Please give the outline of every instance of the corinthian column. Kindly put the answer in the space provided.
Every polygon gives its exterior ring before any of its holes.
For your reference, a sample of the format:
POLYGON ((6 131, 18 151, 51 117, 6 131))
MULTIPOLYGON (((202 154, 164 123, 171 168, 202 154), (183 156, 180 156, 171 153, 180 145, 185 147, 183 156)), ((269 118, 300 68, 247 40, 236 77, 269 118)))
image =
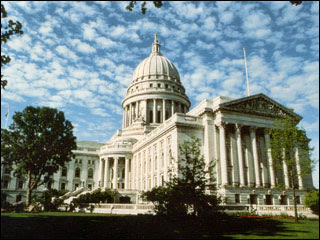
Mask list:
POLYGON ((129 181, 129 160, 126 156, 125 161, 125 189, 128 189, 129 181))
POLYGON ((225 123, 221 123, 219 126, 220 136, 220 152, 221 170, 221 184, 224 186, 228 185, 227 165, 226 150, 225 132, 225 123))
POLYGON ((243 127, 239 124, 236 124, 236 135, 237 143, 238 159, 239 163, 240 181, 240 187, 241 187, 245 186, 244 175, 244 171, 243 156, 242 151, 241 134, 241 127, 243 127))
POLYGON ((276 184, 275 177, 275 175, 273 165, 273 161, 271 152, 270 143, 270 136, 269 131, 268 129, 264 129, 264 133, 266 149, 268 162, 269 167, 270 179, 271 184, 271 188, 274 188, 276 184))
POLYGON ((118 157, 114 158, 114 169, 113 184, 113 189, 117 189, 118 177, 118 157))
POLYGON ((256 127, 250 127, 250 135, 252 146, 254 162, 255 175, 256 187, 261 187, 260 174, 260 168, 258 156, 257 150, 256 133, 256 127))
POLYGON ((110 169, 109 158, 107 157, 105 161, 105 183, 104 185, 107 189, 109 186, 109 180, 110 176, 109 178, 110 169))
POLYGON ((299 189, 302 190, 304 188, 302 179, 301 174, 300 158, 299 157, 299 150, 300 149, 296 148, 295 156, 296 160, 297 171, 298 177, 298 181, 299 189))

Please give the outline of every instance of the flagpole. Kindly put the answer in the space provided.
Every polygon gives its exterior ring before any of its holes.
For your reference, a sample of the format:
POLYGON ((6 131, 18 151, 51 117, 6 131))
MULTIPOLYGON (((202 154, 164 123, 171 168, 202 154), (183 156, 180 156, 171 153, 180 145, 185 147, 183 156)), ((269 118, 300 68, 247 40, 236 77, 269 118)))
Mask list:
POLYGON ((247 90, 247 95, 250 96, 250 91, 249 84, 248 73, 247 68, 246 53, 245 48, 243 48, 244 56, 245 66, 246 76, 247 90))

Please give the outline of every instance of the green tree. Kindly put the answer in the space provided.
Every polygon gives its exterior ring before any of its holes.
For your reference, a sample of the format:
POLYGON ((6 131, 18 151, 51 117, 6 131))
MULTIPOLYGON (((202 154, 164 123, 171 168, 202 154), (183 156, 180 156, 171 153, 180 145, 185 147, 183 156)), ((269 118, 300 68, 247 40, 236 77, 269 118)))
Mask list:
POLYGON ((190 141, 186 139, 183 144, 179 146, 179 160, 172 165, 177 165, 177 170, 173 167, 169 174, 171 176, 169 181, 165 183, 165 186, 153 188, 152 190, 143 193, 142 196, 144 200, 153 202, 155 206, 155 210, 158 214, 173 215, 183 215, 202 216, 214 212, 218 203, 218 199, 215 192, 216 190, 212 173, 214 164, 206 164, 205 160, 200 150, 200 140, 192 136, 190 141))
POLYGON ((318 215, 319 215, 319 190, 313 189, 313 190, 308 192, 305 196, 304 202, 306 206, 310 208, 312 211, 318 215))
POLYGON ((47 107, 36 107, 28 106, 21 112, 16 112, 13 116, 13 123, 9 126, 9 130, 5 129, 1 129, 1 150, 2 164, 9 167, 14 170, 14 175, 19 176, 27 176, 27 194, 26 205, 29 206, 31 202, 32 191, 41 185, 49 181, 52 174, 58 171, 59 167, 63 167, 65 163, 71 160, 74 156, 71 150, 76 149, 76 137, 73 136, 73 127, 70 121, 65 120, 64 113, 55 109, 47 107))
POLYGON ((58 197, 62 196, 68 192, 67 190, 59 190, 53 189, 49 189, 45 191, 44 191, 42 195, 43 196, 36 196, 33 198, 33 202, 36 203, 40 203, 43 207, 45 212, 46 211, 57 211, 59 207, 63 204, 63 199, 62 199, 58 197))
POLYGON ((295 221, 298 222, 297 214, 296 199, 295 191, 296 191, 298 184, 298 179, 299 175, 302 177, 312 173, 315 161, 311 159, 311 152, 313 149, 309 147, 310 139, 307 138, 305 131, 296 126, 298 122, 295 119, 287 117, 275 120, 274 127, 270 131, 271 135, 270 144, 273 161, 274 168, 283 171, 284 167, 286 166, 287 171, 290 184, 293 193, 294 205, 295 221), (298 151, 299 166, 297 164, 297 160, 296 155, 298 151), (299 168, 300 174, 298 171, 299 168))
MULTIPOLYGON (((1 45, 7 43, 7 39, 8 41, 12 35, 19 34, 23 34, 22 27, 21 23, 18 21, 15 22, 11 20, 10 19, 6 25, 3 25, 3 22, 5 22, 5 18, 7 17, 7 13, 3 4, 1 4, 1 45)), ((5 55, 1 55, 1 70, 4 65, 9 63, 11 60, 9 56, 5 55)), ((7 84, 7 80, 2 80, 3 76, 1 73, 1 87, 4 89, 7 84)))

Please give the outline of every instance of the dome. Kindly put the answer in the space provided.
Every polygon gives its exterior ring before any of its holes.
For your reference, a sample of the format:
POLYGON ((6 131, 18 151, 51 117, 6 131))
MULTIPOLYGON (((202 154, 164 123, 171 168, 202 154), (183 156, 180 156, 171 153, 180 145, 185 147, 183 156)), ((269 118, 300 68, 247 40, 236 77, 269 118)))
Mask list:
POLYGON ((135 83, 133 82, 141 80, 146 80, 152 78, 164 79, 173 81, 180 82, 180 78, 179 73, 177 69, 172 62, 165 57, 160 53, 160 45, 157 40, 155 37, 155 41, 152 45, 152 52, 149 57, 146 58, 138 65, 133 74, 131 83, 135 83))

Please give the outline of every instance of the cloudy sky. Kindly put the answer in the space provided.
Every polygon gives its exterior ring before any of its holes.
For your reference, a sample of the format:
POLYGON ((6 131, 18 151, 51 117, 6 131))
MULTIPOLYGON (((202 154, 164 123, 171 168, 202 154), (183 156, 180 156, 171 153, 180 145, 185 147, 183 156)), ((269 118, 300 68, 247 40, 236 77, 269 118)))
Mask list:
MULTIPOLYGON (((2 53, 8 54, 12 60, 2 71, 8 81, 7 90, 1 90, 1 128, 5 127, 6 119, 5 115, 10 104, 10 114, 8 125, 12 122, 11 117, 15 111, 22 111, 27 105, 55 107, 65 112, 66 118, 72 122, 75 128, 74 132, 78 140, 106 142, 122 124, 122 113, 121 102, 124 97, 132 75, 138 64, 150 54, 155 32, 158 34, 162 54, 172 61, 179 70, 182 82, 192 103, 191 109, 206 97, 210 99, 220 96, 238 98, 246 96, 245 72, 242 48, 246 48, 251 94, 263 93, 291 109, 303 117, 300 126, 306 129, 308 137, 312 139, 311 145, 315 147, 314 158, 319 160, 319 2, 304 1, 300 6, 293 6, 289 1, 279 2, 164 2, 161 9, 157 9, 149 1, 147 13, 142 16, 139 4, 131 13, 125 9, 128 2, 3 2, 8 14, 8 18, 22 22, 24 35, 12 37, 1 49, 2 53)), ((315 186, 319 186, 319 164, 313 175, 315 186)))

